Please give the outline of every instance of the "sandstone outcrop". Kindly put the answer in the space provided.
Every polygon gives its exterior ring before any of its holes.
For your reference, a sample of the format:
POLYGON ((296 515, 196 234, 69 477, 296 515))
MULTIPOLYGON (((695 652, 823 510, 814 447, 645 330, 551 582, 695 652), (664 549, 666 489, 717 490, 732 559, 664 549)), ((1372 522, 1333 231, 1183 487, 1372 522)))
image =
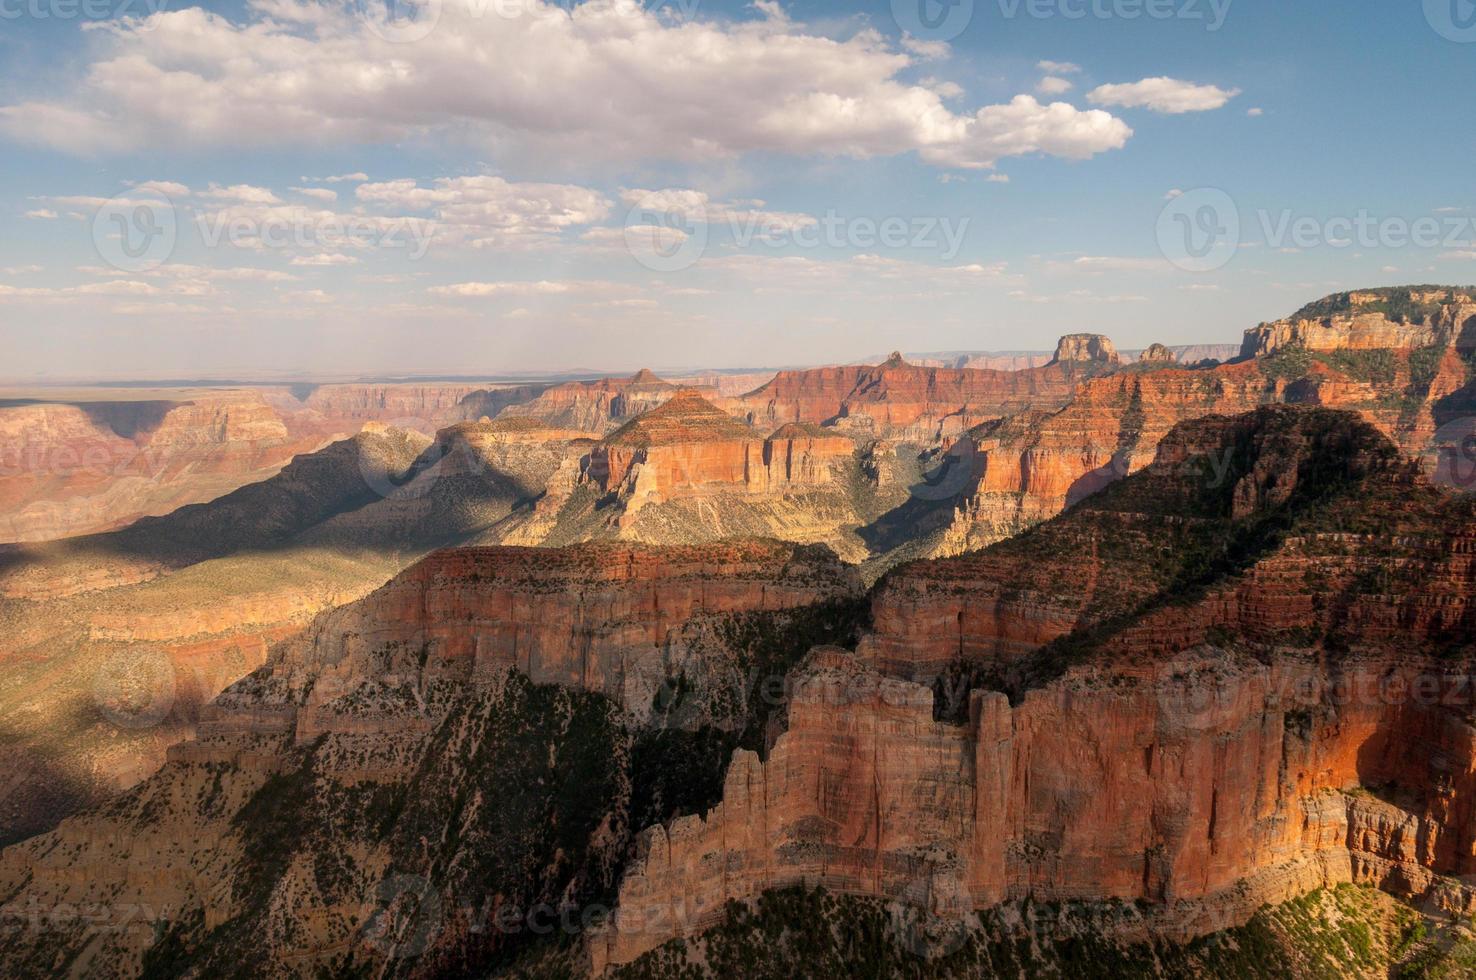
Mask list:
POLYGON ((882 437, 904 437, 929 444, 941 437, 953 437, 974 424, 1029 408, 1050 409, 1067 403, 1076 382, 1113 368, 1116 353, 1111 358, 1062 361, 1020 371, 925 367, 909 364, 898 354, 874 367, 852 365, 797 371, 782 371, 768 384, 736 400, 734 409, 756 425, 772 426, 788 422, 832 424, 882 437))
POLYGON ((966 559, 919 563, 893 573, 874 595, 875 632, 856 653, 819 650, 792 680, 788 725, 767 756, 736 754, 718 808, 649 829, 624 880, 615 918, 590 944, 595 968, 627 962, 669 939, 692 936, 721 917, 727 903, 794 883, 915 904, 924 895, 934 920, 967 924, 975 911, 1008 901, 1112 900, 1138 904, 1142 933, 1179 941, 1246 921, 1258 906, 1349 880, 1465 914, 1476 906, 1476 893, 1464 882, 1476 867, 1476 842, 1467 829, 1476 807, 1476 737, 1463 720, 1475 700, 1465 687, 1476 624, 1476 505, 1428 486, 1375 430, 1347 414, 1271 408, 1239 419, 1211 419, 1177 428, 1149 469, 1025 536, 966 559), (1202 455, 1224 445, 1235 457, 1222 483, 1201 465, 1202 455), (968 678, 1009 675, 1026 678, 1008 697, 968 678), (946 664, 983 669, 983 674, 945 672, 946 664))
POLYGON ((552 386, 531 400, 502 409, 501 417, 532 417, 554 426, 602 434, 609 433, 631 419, 659 406, 679 390, 677 386, 662 380, 649 370, 642 370, 627 378, 605 378, 592 381, 577 381, 552 386))
MULTIPOLYGON (((1448 484, 1471 484, 1465 443, 1476 408, 1476 380, 1460 347, 1476 308, 1468 311, 1458 302, 1434 306, 1425 327, 1390 322, 1395 330, 1431 328, 1439 341, 1434 347, 1386 350, 1354 348, 1347 324, 1330 319, 1333 350, 1310 350, 1299 342, 1286 347, 1270 342, 1270 353, 1237 362, 1190 370, 1167 365, 1152 370, 1083 380, 1070 403, 1056 412, 1025 412, 974 428, 964 438, 967 460, 976 474, 960 497, 952 524, 931 542, 930 554, 947 555, 982 547, 1027 528, 1152 461, 1158 441, 1175 423, 1212 414, 1235 414, 1266 404, 1297 403, 1355 410, 1389 436, 1408 454, 1423 457, 1426 470, 1448 484)), ((1308 309, 1336 308, 1343 300, 1335 296, 1308 309)), ((1256 345, 1263 333, 1247 332, 1247 345, 1256 345)), ((1383 312, 1358 315, 1385 318, 1383 312)))
POLYGON ((1134 362, 1140 364, 1173 364, 1177 362, 1177 356, 1164 345, 1155 343, 1139 353, 1134 362))
POLYGON ((49 914, 0 952, 7 974, 88 948, 92 970, 137 974, 147 952, 161 940, 211 973, 249 962, 267 973, 329 965, 345 950, 378 963, 397 958, 368 927, 385 877, 396 867, 449 895, 419 948, 429 957, 472 955, 466 926, 497 921, 498 906, 466 906, 476 888, 498 903, 560 897, 538 883, 551 874, 581 896, 612 872, 597 863, 623 861, 625 808, 657 805, 630 801, 632 777, 678 798, 696 791, 667 770, 692 767, 680 750, 696 741, 647 740, 641 752, 675 746, 671 760, 633 761, 630 723, 610 699, 585 689, 609 690, 639 716, 670 710, 690 693, 695 674, 723 642, 710 624, 774 623, 819 602, 850 599, 860 590, 855 575, 826 550, 750 540, 694 549, 598 545, 563 550, 500 548, 439 551, 361 601, 324 615, 304 634, 275 648, 266 666, 233 685, 201 717, 196 738, 171 747, 169 764, 124 796, 0 854, 0 914, 8 925, 37 908, 96 907, 106 921, 49 914), (430 825, 437 839, 458 841, 431 857, 421 846, 430 825), (534 688, 522 668, 567 687, 534 688), (518 811, 517 798, 552 811, 518 811), (232 949, 249 935, 253 953, 232 949))
POLYGON ((841 433, 814 425, 787 423, 766 437, 712 405, 692 389, 683 389, 659 407, 635 419, 590 449, 586 476, 604 492, 621 492, 629 514, 646 505, 689 496, 728 492, 751 493, 785 492, 831 484, 839 467, 852 461, 856 442, 841 433))
POLYGON ((1472 738, 1451 726, 1456 712, 1435 705, 1418 713, 1369 700, 1348 704, 1337 700, 1338 682, 1414 684, 1426 677, 1417 663, 1361 662, 1336 677, 1309 665, 1272 664, 1209 650, 1158 662, 1133 677, 1076 672, 1013 707, 1003 694, 974 692, 965 724, 934 722, 931 690, 879 676, 844 655, 817 655, 795 679, 788 727, 766 759, 745 751, 734 756, 718 808, 644 832, 609 928, 590 938, 593 969, 625 963, 669 939, 692 936, 721 919, 727 904, 795 883, 905 903, 925 902, 933 923, 967 929, 976 912, 1006 902, 1120 901, 1141 910, 1127 938, 1189 939, 1243 923, 1260 907, 1343 881, 1376 885, 1462 913, 1476 907, 1476 892, 1461 883, 1474 864, 1463 822, 1473 807, 1472 738))
MULTIPOLYGON (((1462 596, 1472 585, 1462 566, 1467 505, 1424 483, 1378 431, 1344 413, 1276 406, 1241 416, 1208 418, 1176 427, 1162 442, 1152 465, 1049 522, 984 550, 939 561, 915 563, 892 571, 877 588, 869 653, 888 672, 929 679, 960 659, 1003 670, 1057 638, 1124 615, 1147 616, 1143 604, 1177 581, 1174 576, 1234 542, 1241 521, 1255 523, 1269 507, 1283 517, 1303 493, 1335 491, 1309 488, 1309 472, 1334 488, 1341 506, 1353 513, 1377 500, 1405 500, 1404 510, 1455 575, 1445 578, 1445 564, 1431 565, 1396 595, 1376 598, 1413 638, 1429 641, 1464 624, 1467 613, 1462 596), (1063 554, 1077 555, 1073 574, 1063 578, 1051 557, 1063 554), (1175 502, 1171 516, 1160 510, 1163 501, 1175 502)), ((1237 611, 1219 610, 1231 627, 1256 635, 1256 609, 1264 602, 1263 618, 1289 630, 1354 632, 1376 644, 1389 639, 1358 613, 1359 597, 1322 594, 1354 585, 1339 580, 1335 567, 1357 569, 1358 561, 1334 561, 1334 555, 1389 554, 1392 546, 1383 536, 1314 537, 1305 543, 1310 559, 1293 550, 1285 559, 1295 568, 1321 567, 1317 596, 1290 590, 1295 574, 1263 593, 1280 558, 1266 557, 1242 586, 1245 595, 1229 601, 1237 611), (1356 629, 1333 618, 1348 615, 1361 623, 1356 629), (1291 609, 1310 619, 1285 620, 1291 609)), ((1369 523, 1366 515, 1335 525, 1337 531, 1369 523)), ((1398 510, 1387 519, 1392 534, 1400 519, 1398 510)))
POLYGON ((179 506, 228 492, 258 474, 271 475, 297 452, 317 448, 317 439, 295 437, 269 405, 256 393, 227 391, 178 400, 151 400, 134 402, 20 403, 0 409, 0 541, 47 540, 119 525, 142 515, 166 513, 179 506))
POLYGON ((1121 359, 1110 339, 1100 334, 1083 333, 1063 336, 1059 341, 1051 363, 1080 362, 1096 362, 1109 365, 1119 364, 1121 359))
POLYGON ((83 390, 75 401, 52 401, 39 397, 0 403, 0 542, 42 541, 113 529, 145 516, 161 516, 183 506, 209 501, 276 474, 291 459, 356 434, 365 423, 388 423, 429 436, 446 424, 491 414, 537 395, 545 386, 478 386, 463 384, 314 385, 301 392, 282 387, 162 389, 157 397, 123 401, 109 390, 83 390))
POLYGON ((1393 289, 1339 294, 1310 305, 1290 318, 1247 330, 1241 352, 1242 357, 1264 356, 1287 347, 1313 351, 1407 349, 1454 345, 1461 350, 1476 349, 1476 298, 1458 289, 1425 290, 1393 289))
POLYGON ((431 554, 364 599, 325 615, 302 637, 283 646, 273 674, 294 689, 325 681, 324 692, 306 699, 307 710, 336 697, 342 685, 375 673, 375 657, 395 648, 418 651, 425 677, 484 682, 515 669, 533 681, 604 693, 638 715, 649 711, 651 694, 666 677, 672 633, 695 618, 738 612, 787 609, 858 591, 860 581, 828 551, 758 540, 681 548, 595 543, 562 549, 497 547, 452 549, 431 554))

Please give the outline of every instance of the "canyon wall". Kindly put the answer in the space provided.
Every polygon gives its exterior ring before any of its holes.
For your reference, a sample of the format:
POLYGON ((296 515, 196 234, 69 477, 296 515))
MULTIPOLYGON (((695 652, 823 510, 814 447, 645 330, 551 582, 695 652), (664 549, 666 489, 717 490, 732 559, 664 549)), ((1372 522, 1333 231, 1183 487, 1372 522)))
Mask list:
POLYGON ((606 378, 589 381, 577 381, 551 386, 531 400, 506 407, 500 417, 533 417, 554 425, 602 434, 610 432, 634 417, 658 407, 679 390, 678 386, 662 380, 647 369, 627 378, 606 378))
POLYGON ((757 425, 772 426, 790 422, 818 424, 836 423, 881 435, 905 437, 929 442, 941 435, 954 435, 975 424, 1028 408, 1054 408, 1066 403, 1076 382, 1108 369, 1118 362, 1109 340, 1081 334, 1080 351, 1074 341, 1068 345, 1068 359, 1055 358, 1046 366, 1016 371, 928 367, 909 364, 897 353, 879 366, 848 366, 781 372, 765 386, 735 400, 734 409, 757 425))
MULTIPOLYGON (((1335 669, 1293 658, 1267 663, 1202 647, 1126 673, 1082 668, 1012 707, 1004 694, 975 691, 963 726, 935 722, 930 689, 883 677, 841 652, 817 652, 793 681, 789 725, 764 760, 747 751, 734 755, 719 807, 645 831, 610 926, 589 941, 593 969, 625 963, 670 939, 693 935, 721 920, 727 901, 749 901, 768 889, 798 884, 922 905, 935 932, 966 928, 973 912, 1010 900, 1139 902, 1138 935, 1180 941, 1244 923, 1259 908, 1338 882, 1357 881, 1468 914, 1476 904, 1476 892, 1452 879, 1476 871, 1476 840, 1469 827, 1476 800, 1476 735, 1462 717, 1472 704, 1408 703, 1338 694, 1350 682, 1364 692, 1410 690, 1432 678, 1432 665, 1398 658, 1347 662, 1335 669)), ((1464 680, 1453 671, 1447 690, 1464 680)))
POLYGON ((365 423, 386 423, 432 436, 443 425, 497 413, 507 406, 535 397, 544 387, 429 383, 425 384, 335 384, 312 386, 303 393, 284 387, 161 389, 155 398, 120 400, 106 388, 78 391, 76 400, 50 400, 44 389, 35 397, 0 402, 0 543, 41 541, 118 528, 140 517, 164 515, 180 507, 215 499, 240 487, 269 478, 295 457, 356 434, 365 423))
POLYGON ((1476 728, 1472 728, 1471 638, 1476 635, 1476 502, 1430 486, 1378 431, 1344 413, 1271 407, 1239 418, 1210 418, 1173 430, 1148 469, 1024 536, 962 558, 916 563, 893 572, 873 591, 873 630, 855 651, 820 650, 789 680, 788 726, 766 756, 735 755, 719 807, 647 830, 610 927, 590 942, 595 968, 628 962, 671 938, 694 935, 719 919, 726 903, 794 884, 919 904, 939 926, 1003 902, 1115 901, 1139 904, 1142 935, 1179 941, 1246 922, 1258 907, 1341 881, 1379 886, 1405 898, 1467 915, 1476 904, 1469 877, 1476 871, 1476 728), (1222 480, 1199 464, 1220 446, 1232 451, 1222 480))
MULTIPOLYGON (((430 555, 363 599, 321 617, 306 634, 281 648, 278 676, 303 675, 318 681, 374 675, 377 655, 392 649, 418 650, 426 677, 468 682, 500 676, 515 668, 533 681, 604 693, 639 714, 649 710, 650 694, 664 679, 671 635, 692 619, 735 612, 785 609, 859 591, 858 579, 828 551, 754 540, 700 546, 658 548, 597 542, 565 549, 503 547, 452 549, 430 555)), ((313 710, 321 699, 309 696, 306 707, 313 710)))

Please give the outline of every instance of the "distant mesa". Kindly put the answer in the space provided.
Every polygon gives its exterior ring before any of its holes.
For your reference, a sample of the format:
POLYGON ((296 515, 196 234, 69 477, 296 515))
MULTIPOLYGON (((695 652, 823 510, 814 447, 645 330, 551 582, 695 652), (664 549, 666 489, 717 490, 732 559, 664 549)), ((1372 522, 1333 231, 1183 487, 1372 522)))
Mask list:
POLYGON ((692 388, 681 388, 662 404, 627 422, 604 440, 609 445, 632 446, 666 445, 687 442, 756 439, 758 434, 747 425, 717 407, 692 388))
POLYGON ((1319 352, 1414 349, 1454 344, 1460 350, 1476 349, 1476 303, 1471 290, 1456 287, 1406 286, 1334 294, 1307 305, 1283 320, 1259 325, 1245 332, 1240 357, 1245 359, 1263 356, 1288 348, 1319 352))
POLYGON ((1121 358, 1111 340, 1104 335, 1087 333, 1065 335, 1059 340, 1052 364, 1075 362, 1091 362, 1114 365, 1121 362, 1121 358))
POLYGON ((630 377, 630 382, 637 384, 666 384, 654 372, 646 368, 642 368, 630 377))
POLYGON ((1137 356, 1137 363, 1144 364, 1172 364, 1177 363, 1177 356, 1164 345, 1159 343, 1153 343, 1137 356))

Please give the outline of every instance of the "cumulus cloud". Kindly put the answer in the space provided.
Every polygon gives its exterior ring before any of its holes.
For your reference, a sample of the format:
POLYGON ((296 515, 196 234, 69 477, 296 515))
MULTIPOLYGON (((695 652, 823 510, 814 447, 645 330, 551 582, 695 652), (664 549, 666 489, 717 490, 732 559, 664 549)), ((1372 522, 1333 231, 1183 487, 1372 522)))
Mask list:
POLYGON ((420 137, 456 137, 498 150, 592 166, 617 158, 711 160, 752 152, 865 157, 917 152, 926 160, 951 166, 987 167, 1002 156, 1037 152, 1078 158, 1120 147, 1131 131, 1104 111, 1083 112, 1063 103, 1042 106, 1027 97, 961 114, 949 110, 938 90, 900 80, 901 72, 941 50, 931 46, 900 50, 870 29, 844 40, 811 34, 773 8, 755 20, 674 21, 635 4, 594 0, 566 9, 545 0, 523 0, 512 17, 481 0, 444 0, 436 27, 415 43, 390 43, 382 25, 353 16, 353 5, 329 0, 257 0, 240 21, 196 7, 109 22, 102 51, 67 97, 0 107, 0 127, 17 138, 75 152, 127 149, 158 138, 185 145, 382 144, 420 137))
POLYGON ((1055 75, 1073 74, 1081 72, 1081 67, 1074 63, 1043 60, 1038 62, 1036 67, 1040 70, 1055 75))
POLYGON ((631 189, 621 191, 620 197, 625 207, 654 215, 676 214, 689 221, 711 224, 727 223, 734 231, 758 234, 785 232, 815 225, 818 220, 809 214, 764 210, 762 200, 738 201, 713 201, 706 192, 682 188, 668 188, 659 190, 631 189))
POLYGON ((1165 114, 1178 114, 1218 109, 1240 93, 1240 89, 1222 89, 1217 86, 1198 84, 1166 77, 1153 77, 1130 83, 1102 85, 1089 92, 1088 97, 1092 103, 1132 108, 1143 107, 1165 114))
POLYGON ((438 239, 469 244, 476 247, 544 244, 565 230, 590 225, 605 219, 611 213, 611 202, 597 191, 579 185, 510 181, 494 175, 440 178, 425 186, 412 179, 360 184, 355 195, 361 203, 408 211, 429 212, 435 216, 438 239))
POLYGON ((44 208, 25 211, 24 217, 31 219, 39 219, 48 220, 55 219, 59 216, 55 210, 44 208))
POLYGON ((1065 102, 1042 104, 1029 95, 1018 95, 1008 104, 984 107, 968 120, 955 142, 927 147, 920 153, 925 160, 950 166, 979 168, 992 166, 999 159, 1039 152, 1072 159, 1085 159, 1107 150, 1121 148, 1132 135, 1132 129, 1121 120, 1102 110, 1080 110, 1065 102))
POLYGON ((302 196, 328 203, 332 203, 336 201, 338 196, 336 191, 325 188, 293 187, 292 192, 302 196))
POLYGON ((428 288, 428 292, 433 295, 463 297, 482 297, 502 295, 524 296, 537 295, 554 295, 572 292, 586 285, 569 281, 540 280, 535 281, 465 282, 428 288))
POLYGON ((1075 259, 1073 264, 1077 269, 1093 271, 1161 271, 1168 267, 1166 260, 1159 258, 1146 258, 1103 256, 1082 256, 1075 259))
POLYGON ((224 187, 212 183, 207 190, 200 192, 200 197, 213 201, 247 204, 274 205, 282 203, 275 193, 268 189, 251 185, 241 184, 224 187))
POLYGON ((162 195, 168 197, 188 197, 191 192, 188 186, 177 182, 161 180, 143 181, 133 186, 133 190, 138 193, 162 195))
POLYGON ((333 267, 357 264, 360 260, 355 257, 338 253, 322 253, 312 255, 294 257, 289 264, 293 266, 304 267, 333 267))
POLYGON ((1073 88, 1073 83, 1066 79, 1056 76, 1046 76, 1037 85, 1037 91, 1045 95, 1059 95, 1069 91, 1073 88))
POLYGON ((905 50, 925 60, 939 60, 948 57, 951 53, 951 47, 946 41, 928 40, 919 39, 910 35, 904 35, 901 44, 905 50))

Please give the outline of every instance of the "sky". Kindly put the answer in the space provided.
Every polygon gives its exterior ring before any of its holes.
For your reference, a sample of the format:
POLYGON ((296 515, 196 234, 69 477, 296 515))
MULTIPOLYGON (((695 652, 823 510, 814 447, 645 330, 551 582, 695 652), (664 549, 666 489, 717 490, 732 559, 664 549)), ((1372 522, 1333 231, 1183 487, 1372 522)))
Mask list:
POLYGON ((346 376, 774 366, 847 361, 890 350, 1040 350, 1065 332, 1105 332, 1120 346, 1237 342, 1243 330, 1331 292, 1380 285, 1476 282, 1476 2, 1458 0, 891 0, 881 3, 570 0, 259 0, 186 6, 182 0, 0 0, 0 380, 346 376))

